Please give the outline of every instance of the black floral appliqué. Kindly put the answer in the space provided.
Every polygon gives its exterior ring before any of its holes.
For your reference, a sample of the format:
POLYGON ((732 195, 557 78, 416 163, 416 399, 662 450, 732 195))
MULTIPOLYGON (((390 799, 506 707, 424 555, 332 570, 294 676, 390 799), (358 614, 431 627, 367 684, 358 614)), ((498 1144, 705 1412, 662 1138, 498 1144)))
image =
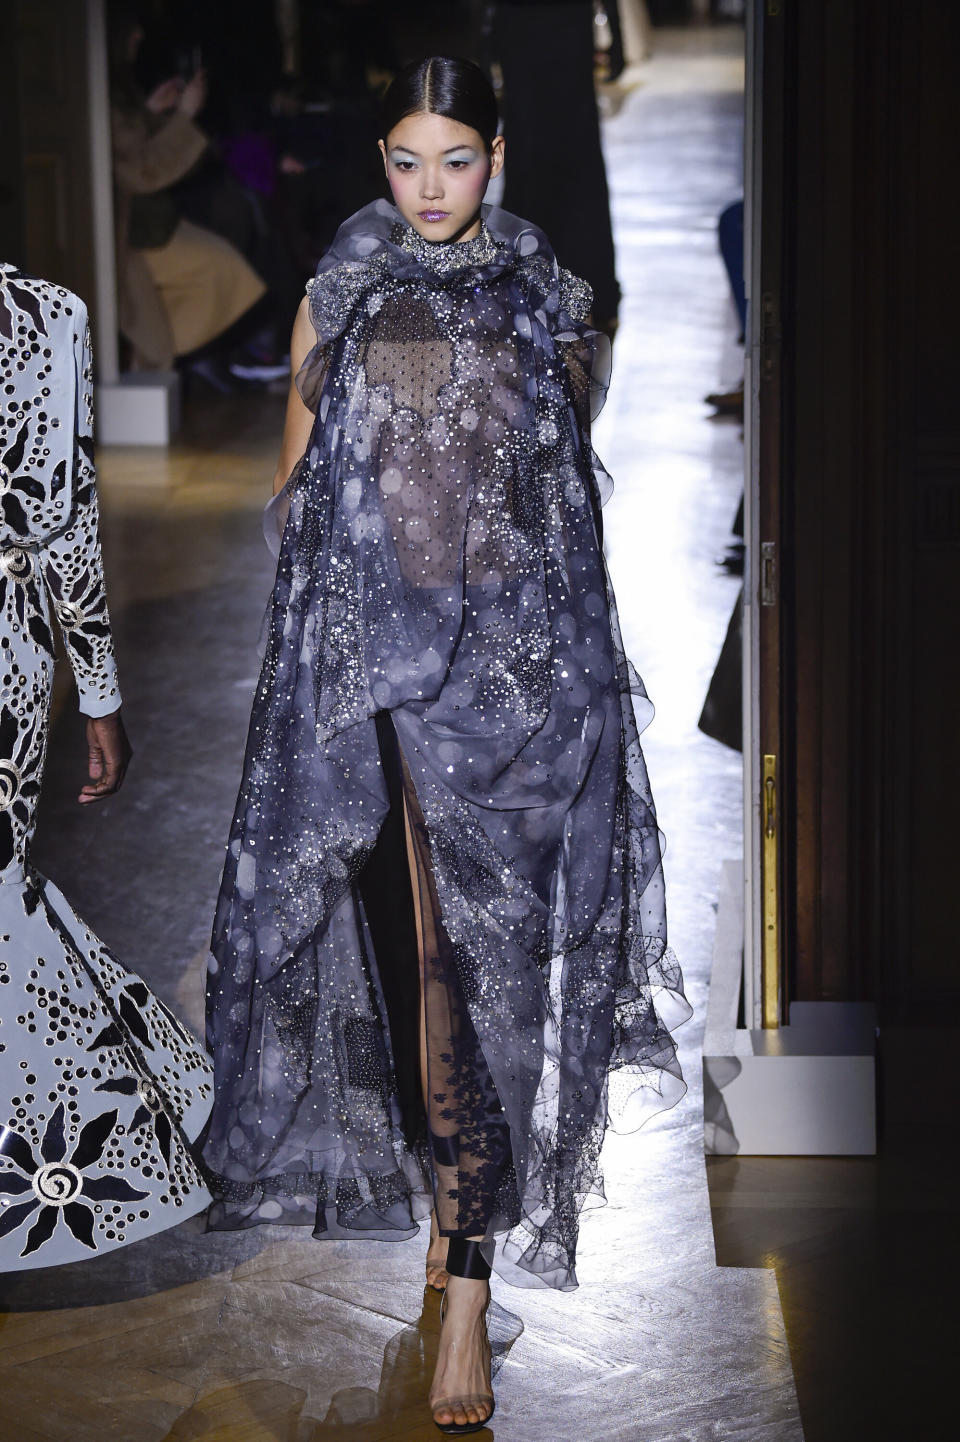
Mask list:
POLYGON ((60 1218, 78 1241, 95 1252, 93 1204, 104 1201, 136 1201, 148 1196, 115 1174, 103 1172, 98 1176, 83 1175, 99 1161, 119 1115, 116 1110, 104 1113, 85 1124, 68 1159, 63 1106, 61 1102, 48 1120, 37 1157, 27 1139, 10 1127, 0 1129, 0 1159, 8 1165, 0 1173, 0 1237, 5 1236, 37 1212, 20 1255, 30 1256, 52 1237, 60 1218), (22 1202, 6 1200, 23 1196, 22 1202))
POLYGON ((42 307, 38 299, 27 286, 17 283, 22 279, 32 279, 20 271, 10 268, 0 278, 0 335, 11 341, 14 335, 13 311, 19 310, 29 316, 40 333, 46 337, 47 331, 42 307))
POLYGON ((140 1103, 129 1124, 128 1130, 131 1134, 147 1123, 151 1123, 156 1141, 168 1169, 172 1163, 171 1155, 173 1135, 173 1128, 164 1106, 164 1101, 157 1087, 149 1081, 132 1077, 123 1077, 106 1081, 96 1087, 96 1091, 118 1093, 130 1096, 137 1095, 140 1103))
POLYGON ((66 643, 71 652, 76 654, 84 665, 91 667, 95 664, 96 647, 110 637, 110 631, 106 599, 101 576, 90 569, 84 569, 67 588, 63 588, 58 577, 50 577, 50 588, 57 617, 66 643))
POLYGON ((30 822, 40 784, 40 774, 43 758, 43 747, 36 745, 36 734, 31 727, 20 732, 18 720, 9 707, 4 704, 0 709, 0 871, 12 862, 15 851, 15 827, 22 829, 30 822))

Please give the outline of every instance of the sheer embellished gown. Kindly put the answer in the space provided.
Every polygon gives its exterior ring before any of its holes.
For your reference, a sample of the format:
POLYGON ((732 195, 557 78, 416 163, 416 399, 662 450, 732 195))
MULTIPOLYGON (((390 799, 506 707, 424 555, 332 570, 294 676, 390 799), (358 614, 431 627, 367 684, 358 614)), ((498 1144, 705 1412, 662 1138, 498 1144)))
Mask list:
POLYGON ((574 1287, 579 1212, 603 1190, 598 1158, 606 1124, 628 1130, 684 1094, 672 1031, 690 1012, 666 934, 660 836, 637 734, 650 709, 641 682, 625 657, 600 541, 600 504, 610 485, 590 446, 589 426, 603 393, 606 341, 588 326, 589 288, 558 267, 543 233, 504 211, 485 207, 481 234, 471 242, 427 243, 383 200, 344 223, 307 290, 317 341, 297 380, 316 418, 307 450, 267 515, 280 544, 265 650, 214 929, 208 996, 208 1041, 215 1060, 215 1102, 204 1145, 217 1229, 271 1222, 309 1224, 316 1237, 406 1238, 435 1201, 441 1233, 498 1238, 496 1269, 513 1283, 574 1287), (419 1084, 421 954, 428 1077, 425 1105, 419 1084))
POLYGON ((210 1065, 198 1043, 138 977, 125 969, 75 913, 61 892, 32 867, 29 856, 46 750, 54 663, 53 616, 59 624, 86 716, 104 716, 120 705, 100 554, 93 449, 91 360, 85 306, 71 292, 0 263, 0 363, 3 391, 0 413, 0 1044, 0 1271, 47 1266, 94 1257, 178 1223, 205 1208, 210 1199, 190 1148, 208 1114, 212 1092, 210 1065))

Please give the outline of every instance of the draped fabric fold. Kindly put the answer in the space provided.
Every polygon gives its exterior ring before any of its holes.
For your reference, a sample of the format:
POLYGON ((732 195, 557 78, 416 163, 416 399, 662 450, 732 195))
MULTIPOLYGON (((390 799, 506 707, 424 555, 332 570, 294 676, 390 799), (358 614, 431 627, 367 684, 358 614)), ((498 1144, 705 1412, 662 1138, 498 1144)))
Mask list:
POLYGON ((541 231, 490 207, 474 241, 427 243, 382 200, 347 221, 308 288, 317 341, 297 380, 316 420, 306 453, 268 513, 266 529, 282 533, 264 657, 215 923, 208 995, 208 1040, 215 1057, 218 1095, 205 1145, 218 1227, 279 1220, 312 1224, 316 1236, 408 1236, 436 1194, 441 1230, 500 1237, 496 1267, 513 1282, 574 1287, 578 1215, 590 1194, 603 1195, 597 1158, 614 1091, 624 1099, 627 1126, 676 1101, 685 1091, 670 1030, 689 1016, 679 966, 666 940, 660 836, 637 733, 651 707, 622 647, 615 603, 599 542, 600 506, 611 484, 589 445, 589 420, 601 405, 609 367, 607 340, 589 327, 590 288, 559 268, 541 231), (392 811, 382 717, 388 716, 398 752, 430 953, 424 965, 431 1095, 418 1129, 401 1123, 396 1058, 402 1051, 385 1002, 400 963, 363 877, 392 811))

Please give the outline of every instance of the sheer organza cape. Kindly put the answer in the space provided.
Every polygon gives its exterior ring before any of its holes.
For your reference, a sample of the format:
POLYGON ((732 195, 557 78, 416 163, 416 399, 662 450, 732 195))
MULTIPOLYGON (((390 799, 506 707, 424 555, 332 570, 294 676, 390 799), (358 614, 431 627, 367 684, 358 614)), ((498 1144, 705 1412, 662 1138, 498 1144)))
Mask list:
MULTIPOLYGON (((310 1224, 316 1236, 404 1238, 429 1209, 435 1183, 450 1231, 482 1225, 498 1242, 496 1268, 512 1282, 573 1287, 579 1216, 586 1201, 603 1197, 598 1158, 605 1125, 631 1129, 684 1094, 672 1030, 690 1014, 677 961, 667 944, 660 836, 637 731, 651 711, 641 682, 625 655, 599 537, 601 503, 610 487, 588 438, 606 384, 607 342, 587 325, 590 289, 558 267, 544 234, 508 213, 488 207, 477 239, 444 245, 427 243, 381 200, 346 221, 307 289, 318 342, 297 379, 316 420, 306 453, 268 514, 268 528, 282 533, 264 657, 215 922, 208 994, 208 1040, 216 1062, 217 1098, 203 1151, 216 1197, 210 1225, 227 1228, 272 1221, 310 1224), (394 1017, 399 965, 365 876, 391 807, 382 722, 387 716, 416 795, 442 953, 435 966, 453 1017, 440 1106, 413 1119, 398 1100, 410 1092, 394 1017)), ((416 972, 399 977, 399 994, 418 987, 416 972)))

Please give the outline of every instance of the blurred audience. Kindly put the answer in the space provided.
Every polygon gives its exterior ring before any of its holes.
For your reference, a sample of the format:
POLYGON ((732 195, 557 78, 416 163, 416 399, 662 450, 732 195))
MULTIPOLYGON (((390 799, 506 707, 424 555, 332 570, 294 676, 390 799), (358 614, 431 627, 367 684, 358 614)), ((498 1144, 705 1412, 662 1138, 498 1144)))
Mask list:
MULTIPOLYGON (((384 190, 376 143, 378 95, 402 61, 430 49, 474 54, 499 71, 508 156, 503 204, 550 233, 563 265, 588 278, 595 292, 594 323, 612 334, 616 327, 619 296, 596 99, 593 0, 426 0, 419 6, 398 6, 391 0, 316 0, 289 10, 284 29, 274 0, 247 0, 241 17, 229 1, 110 0, 111 87, 121 328, 135 369, 168 369, 176 360, 226 389, 231 379, 266 379, 283 365, 292 316, 340 218, 384 190), (562 172, 544 163, 539 137, 549 130, 551 150, 560 145, 566 159, 562 172)), ((626 0, 623 45, 615 0, 606 0, 613 40, 606 66, 618 72, 645 49, 648 26, 643 0, 626 0)))
POLYGON ((203 71, 162 81, 145 95, 135 80, 134 63, 145 34, 134 6, 115 2, 110 10, 111 103, 120 330, 131 346, 130 366, 146 370, 170 369, 175 358, 195 354, 244 316, 267 292, 262 279, 234 245, 223 237, 183 217, 172 187, 195 168, 208 148, 208 137, 195 122, 207 95, 203 71))

